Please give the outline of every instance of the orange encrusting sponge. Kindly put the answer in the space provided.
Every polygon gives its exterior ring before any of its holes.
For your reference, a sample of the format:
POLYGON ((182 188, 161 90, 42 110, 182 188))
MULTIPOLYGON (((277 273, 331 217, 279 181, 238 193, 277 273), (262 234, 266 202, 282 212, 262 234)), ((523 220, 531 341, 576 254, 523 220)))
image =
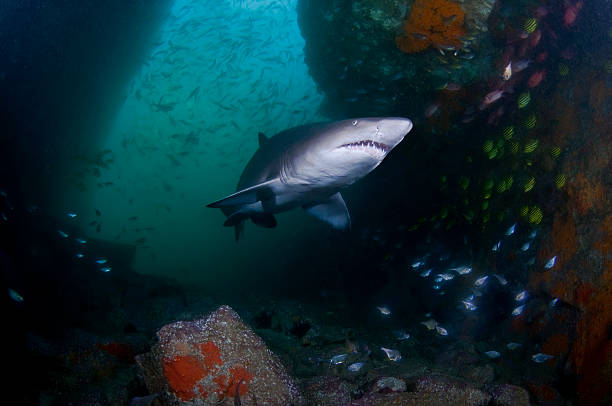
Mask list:
POLYGON ((463 29, 465 14, 461 7, 457 4, 447 0, 416 0, 412 5, 410 17, 404 23, 404 35, 396 37, 395 41, 398 48, 405 53, 416 53, 425 50, 431 46, 441 49, 459 49, 462 44, 460 40, 464 33, 463 29))

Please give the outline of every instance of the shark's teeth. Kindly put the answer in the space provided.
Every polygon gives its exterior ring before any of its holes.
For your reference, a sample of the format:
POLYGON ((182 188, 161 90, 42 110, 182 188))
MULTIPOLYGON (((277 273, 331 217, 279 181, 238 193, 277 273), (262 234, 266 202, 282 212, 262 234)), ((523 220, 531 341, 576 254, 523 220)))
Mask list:
POLYGON ((341 147, 354 148, 373 148, 378 150, 381 152, 386 154, 389 150, 390 149, 387 145, 370 140, 366 140, 362 141, 351 143, 341 145, 341 147))

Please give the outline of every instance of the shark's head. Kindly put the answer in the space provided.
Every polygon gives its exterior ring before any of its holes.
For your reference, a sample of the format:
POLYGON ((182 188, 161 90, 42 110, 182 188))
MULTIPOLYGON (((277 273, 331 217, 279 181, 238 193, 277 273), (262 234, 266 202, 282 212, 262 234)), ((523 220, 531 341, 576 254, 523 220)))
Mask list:
POLYGON ((307 151, 299 160, 296 174, 300 178, 311 183, 316 183, 322 187, 333 187, 349 185, 366 175, 378 166, 392 149, 400 143, 413 126, 411 120, 404 118, 360 118, 341 121, 334 123, 318 134, 309 141, 307 151))

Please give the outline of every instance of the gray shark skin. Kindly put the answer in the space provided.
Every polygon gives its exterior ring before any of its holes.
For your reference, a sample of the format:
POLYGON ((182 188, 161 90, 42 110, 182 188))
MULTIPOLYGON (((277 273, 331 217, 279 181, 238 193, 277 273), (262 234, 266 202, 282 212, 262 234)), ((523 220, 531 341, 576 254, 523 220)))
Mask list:
POLYGON ((409 119, 396 117, 358 118, 328 123, 319 123, 292 128, 281 132, 270 138, 259 133, 259 148, 247 164, 240 178, 236 192, 206 206, 213 208, 220 208, 227 217, 224 226, 236 226, 236 240, 240 236, 244 221, 250 219, 259 226, 271 228, 276 226, 275 214, 300 206, 316 217, 330 224, 333 228, 343 230, 350 228, 350 215, 341 195, 340 190, 365 176, 379 165, 391 150, 400 143, 413 126, 409 119))

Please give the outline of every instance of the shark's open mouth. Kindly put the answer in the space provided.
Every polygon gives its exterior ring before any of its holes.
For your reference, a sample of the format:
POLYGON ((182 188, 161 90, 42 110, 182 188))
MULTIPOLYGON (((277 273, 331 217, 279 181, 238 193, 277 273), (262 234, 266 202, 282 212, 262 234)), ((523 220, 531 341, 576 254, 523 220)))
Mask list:
POLYGON ((390 149, 386 144, 381 143, 370 140, 365 140, 357 142, 351 143, 341 145, 340 148, 361 149, 374 149, 384 154, 388 153, 390 149))

